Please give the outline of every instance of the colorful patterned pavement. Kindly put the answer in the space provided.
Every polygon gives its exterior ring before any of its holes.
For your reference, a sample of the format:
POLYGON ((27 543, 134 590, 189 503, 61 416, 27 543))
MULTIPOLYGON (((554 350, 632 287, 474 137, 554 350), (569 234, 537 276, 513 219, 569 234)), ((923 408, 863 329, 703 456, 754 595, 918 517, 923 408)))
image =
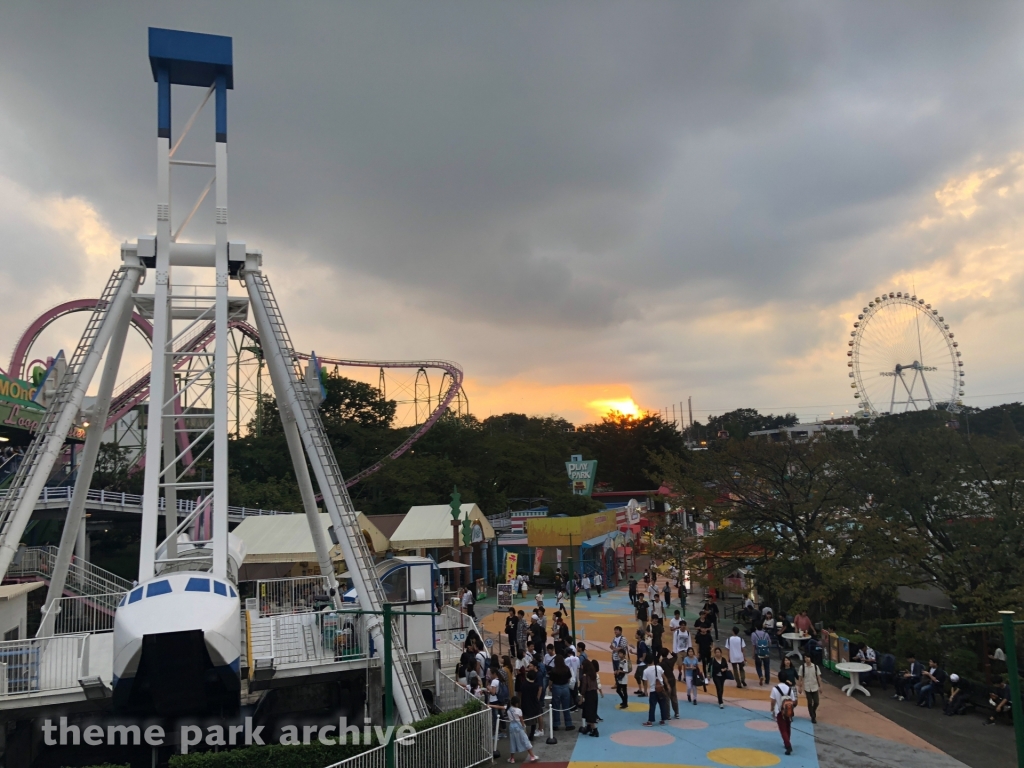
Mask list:
MULTIPOLYGON (((631 765, 652 768, 720 768, 727 765, 746 768, 781 765, 793 768, 862 768, 891 765, 903 768, 965 768, 959 762, 830 685, 822 690, 818 739, 801 697, 792 729, 793 754, 786 757, 778 728, 769 715, 769 686, 758 687, 752 661, 747 662, 749 688, 738 689, 732 681, 726 683, 724 709, 718 708, 713 686, 699 693, 696 707, 685 700, 685 688, 680 684, 680 720, 670 720, 665 726, 643 727, 648 711, 647 700, 632 694, 628 710, 618 710, 619 700, 614 691, 608 645, 618 624, 629 638, 634 638, 636 624, 625 588, 621 588, 587 601, 585 597, 576 604, 577 639, 586 643, 589 657, 600 662, 604 695, 600 703, 600 736, 595 738, 557 731, 560 744, 549 748, 539 736, 535 743, 539 768, 626 768, 631 765)), ((497 634, 503 631, 504 614, 496 613, 482 619, 482 629, 497 634)), ((699 606, 692 599, 683 618, 692 624, 699 606)), ((720 628, 722 642, 733 625, 729 621, 720 628)), ((669 609, 669 617, 680 606, 674 603, 669 609)), ((773 657, 773 672, 778 670, 778 659, 773 657)), ((579 713, 573 713, 576 726, 580 725, 579 713)), ((548 599, 549 618, 555 612, 548 599)))
MULTIPOLYGON (((627 637, 634 637, 636 624, 626 590, 618 589, 587 601, 585 597, 576 604, 577 639, 586 643, 588 656, 601 662, 601 678, 605 695, 600 704, 600 738, 579 736, 572 753, 568 768, 624 768, 641 764, 655 768, 674 766, 709 768, 732 766, 749 768, 778 765, 784 757, 782 741, 775 723, 768 714, 769 687, 758 688, 755 675, 753 688, 737 689, 734 683, 727 683, 724 709, 718 708, 713 685, 709 685, 707 694, 700 691, 696 707, 685 700, 685 689, 681 684, 680 720, 670 720, 666 726, 642 727, 648 712, 647 699, 632 695, 628 710, 619 710, 612 679, 609 644, 615 625, 621 625, 627 637)), ((798 716, 793 728, 793 756, 785 757, 786 765, 795 768, 819 768, 810 719, 798 716)), ((505 616, 496 613, 484 620, 484 630, 500 633, 505 616)), ((696 618, 692 602, 684 618, 691 623, 696 618)), ((538 742, 538 753, 544 761, 544 746, 538 742)), ((680 607, 674 604, 669 607, 669 616, 680 607)))

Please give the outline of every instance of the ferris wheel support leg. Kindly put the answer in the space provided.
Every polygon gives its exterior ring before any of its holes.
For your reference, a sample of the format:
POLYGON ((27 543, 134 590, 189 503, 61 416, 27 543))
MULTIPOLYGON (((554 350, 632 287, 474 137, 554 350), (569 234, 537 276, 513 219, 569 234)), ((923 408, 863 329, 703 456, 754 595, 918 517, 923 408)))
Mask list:
POLYGON ((923 369, 920 373, 920 377, 928 399, 929 403, 929 410, 936 410, 936 404, 934 400, 926 379, 923 369))
MULTIPOLYGON (((84 509, 99 450, 131 320, 131 303, 124 305, 116 319, 99 385, 99 389, 88 429, 76 480, 60 541, 58 552, 43 608, 44 620, 37 632, 36 637, 47 637, 53 635, 55 615, 46 611, 54 599, 60 598, 63 594, 73 551, 80 539, 85 539, 84 509)), ((79 557, 84 559, 84 547, 79 547, 79 557)), ((133 281, 132 293, 138 280, 137 275, 133 281)))

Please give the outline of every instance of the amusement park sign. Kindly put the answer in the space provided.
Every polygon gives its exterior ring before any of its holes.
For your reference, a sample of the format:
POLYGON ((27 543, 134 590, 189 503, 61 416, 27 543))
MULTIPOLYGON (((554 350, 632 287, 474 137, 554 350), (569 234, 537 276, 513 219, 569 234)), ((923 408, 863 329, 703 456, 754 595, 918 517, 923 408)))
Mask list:
POLYGON ((592 491, 596 474, 597 460, 583 460, 581 455, 572 455, 569 462, 566 462, 567 473, 572 486, 572 493, 576 495, 583 495, 590 496, 592 491))
MULTIPOLYGON (((38 403, 32 401, 32 397, 36 394, 36 388, 29 383, 0 374, 0 431, 7 429, 23 430, 33 433, 37 430, 45 413, 45 408, 38 403)), ((67 436, 74 441, 85 441, 85 429, 74 425, 67 436)))

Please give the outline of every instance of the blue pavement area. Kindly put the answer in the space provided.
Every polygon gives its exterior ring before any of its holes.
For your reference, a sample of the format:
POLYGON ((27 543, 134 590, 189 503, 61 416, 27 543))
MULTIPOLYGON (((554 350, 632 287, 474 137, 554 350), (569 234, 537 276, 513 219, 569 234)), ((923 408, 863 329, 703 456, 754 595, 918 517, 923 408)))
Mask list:
MULTIPOLYGON (((650 768, 666 766, 698 766, 702 768, 771 766, 781 764, 794 768, 819 768, 813 726, 807 718, 798 716, 792 723, 793 755, 786 756, 776 723, 769 715, 769 688, 737 690, 731 682, 726 685, 724 710, 718 707, 713 686, 708 686, 708 693, 699 692, 697 706, 686 701, 684 685, 680 684, 680 720, 671 720, 664 726, 644 727, 648 711, 648 700, 631 694, 628 710, 618 710, 610 669, 604 667, 601 674, 605 695, 600 702, 600 737, 578 736, 568 768, 619 768, 641 764, 650 768)), ((626 589, 621 587, 589 600, 584 596, 576 602, 577 637, 596 649, 604 648, 610 637, 610 625, 620 624, 632 639, 636 625, 626 589)), ((693 623, 704 601, 698 597, 690 597, 683 618, 693 623)), ((666 611, 669 618, 681 607, 675 599, 666 611)), ((723 622, 719 635, 731 628, 732 622, 723 622)), ((635 688, 631 679, 630 692, 635 688)))
POLYGON ((683 700, 680 704, 680 720, 671 720, 664 726, 644 727, 648 706, 638 697, 633 697, 627 711, 616 708, 617 698, 606 694, 599 709, 603 721, 599 725, 600 737, 579 736, 569 764, 570 768, 616 768, 627 765, 664 766, 772 766, 783 762, 793 768, 815 768, 819 766, 812 725, 809 720, 798 718, 793 723, 792 735, 793 755, 784 757, 782 741, 775 723, 766 712, 747 707, 747 701, 727 703, 724 709, 719 709, 713 693, 700 695, 697 707, 683 700))

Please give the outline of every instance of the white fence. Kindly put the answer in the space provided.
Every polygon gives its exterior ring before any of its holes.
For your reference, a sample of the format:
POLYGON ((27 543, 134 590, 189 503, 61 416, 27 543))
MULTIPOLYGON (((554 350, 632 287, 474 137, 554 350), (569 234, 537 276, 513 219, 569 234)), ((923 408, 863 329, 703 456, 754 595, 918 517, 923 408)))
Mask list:
POLYGON ((311 576, 294 578, 259 580, 256 584, 256 595, 259 601, 259 613, 260 617, 284 614, 307 613, 315 610, 315 604, 317 596, 326 597, 330 586, 327 579, 322 576, 311 576))
MULTIPOLYGON (((492 760, 491 710, 485 709, 471 715, 418 732, 413 736, 395 742, 395 768, 469 768, 492 760)), ((349 759, 334 764, 326 768, 384 768, 386 747, 380 746, 349 759)))
POLYGON ((86 649, 86 635, 65 635, 57 637, 7 641, 0 642, 0 696, 80 688, 79 680, 83 653, 86 649))
POLYGON ((456 664, 464 649, 465 641, 470 631, 473 631, 482 638, 478 627, 474 619, 453 606, 445 605, 435 621, 435 646, 440 652, 442 664, 449 666, 456 664))
POLYGON ((330 610, 317 613, 282 614, 251 619, 249 631, 250 643, 248 656, 254 663, 260 659, 273 659, 276 668, 292 665, 318 664, 370 658, 370 642, 364 618, 361 614, 330 610))
POLYGON ((441 711, 449 711, 460 708, 475 698, 467 689, 457 683, 454 679, 443 673, 438 673, 434 702, 441 711))
MULTIPOLYGON (((87 503, 101 504, 141 510, 143 496, 121 492, 92 489, 87 492, 87 503)), ((45 487, 39 496, 38 501, 55 503, 70 502, 73 491, 72 486, 59 486, 55 487, 45 487)), ((254 516, 293 514, 290 512, 233 506, 228 506, 229 519, 239 521, 245 517, 254 516)), ((180 517, 192 511, 195 507, 195 501, 183 499, 179 499, 176 506, 180 517)), ((163 510, 166 505, 165 497, 159 497, 159 509, 163 510)), ((6 496, 8 489, 0 489, 0 500, 6 496)))
POLYGON ((63 597, 53 601, 48 611, 54 613, 53 635, 64 635, 113 631, 114 615, 117 607, 126 591, 96 595, 63 597))

